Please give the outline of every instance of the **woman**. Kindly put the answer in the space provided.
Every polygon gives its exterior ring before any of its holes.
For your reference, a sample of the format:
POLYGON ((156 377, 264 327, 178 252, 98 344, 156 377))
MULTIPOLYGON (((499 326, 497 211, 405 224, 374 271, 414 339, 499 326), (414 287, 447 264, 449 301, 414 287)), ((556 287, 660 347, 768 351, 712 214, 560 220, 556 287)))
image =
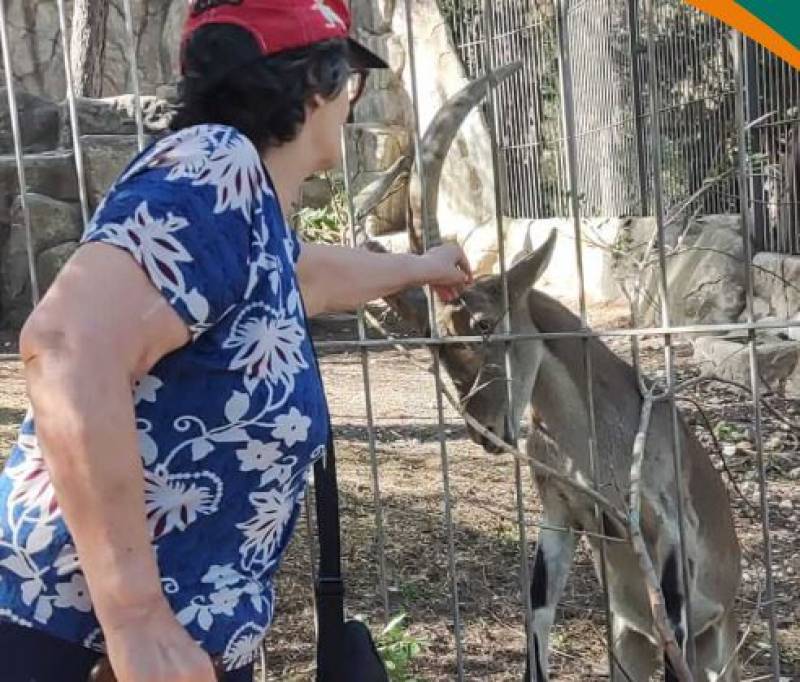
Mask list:
POLYGON ((347 38, 350 18, 341 0, 196 0, 184 31, 182 101, 171 133, 135 158, 97 210, 79 249, 25 325, 20 341, 32 407, 0 482, 0 641, 6 682, 82 682, 104 649, 120 682, 212 682, 212 655, 231 680, 251 680, 253 656, 271 621, 274 608, 273 577, 295 525, 310 466, 323 452, 329 426, 323 392, 306 326, 306 316, 350 308, 414 284, 460 289, 471 278, 463 253, 455 246, 440 247, 423 256, 375 254, 343 248, 301 244, 285 223, 305 177, 339 162, 340 130, 362 88, 365 69, 385 66, 379 58, 347 38))

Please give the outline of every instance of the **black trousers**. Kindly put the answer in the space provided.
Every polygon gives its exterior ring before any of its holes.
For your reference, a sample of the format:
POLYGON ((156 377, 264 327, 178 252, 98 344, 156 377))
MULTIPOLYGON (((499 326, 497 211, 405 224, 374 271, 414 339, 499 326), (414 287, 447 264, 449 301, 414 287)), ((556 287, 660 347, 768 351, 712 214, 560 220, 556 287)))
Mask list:
MULTIPOLYGON (((87 682, 91 669, 102 655, 79 645, 52 636, 37 630, 17 625, 0 619, 0 682, 87 682)), ((226 674, 225 682, 253 682, 253 665, 226 674)))

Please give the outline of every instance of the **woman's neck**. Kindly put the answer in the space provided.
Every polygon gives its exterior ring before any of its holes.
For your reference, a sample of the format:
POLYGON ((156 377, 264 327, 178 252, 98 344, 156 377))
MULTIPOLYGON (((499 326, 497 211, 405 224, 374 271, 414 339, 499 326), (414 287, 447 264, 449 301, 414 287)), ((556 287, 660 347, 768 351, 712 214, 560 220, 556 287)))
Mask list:
POLYGON ((302 149, 303 142, 299 139, 277 147, 267 149, 262 156, 275 188, 283 214, 288 219, 293 213, 300 200, 301 189, 304 182, 313 172, 313 165, 308 162, 313 161, 313 156, 308 150, 302 149))

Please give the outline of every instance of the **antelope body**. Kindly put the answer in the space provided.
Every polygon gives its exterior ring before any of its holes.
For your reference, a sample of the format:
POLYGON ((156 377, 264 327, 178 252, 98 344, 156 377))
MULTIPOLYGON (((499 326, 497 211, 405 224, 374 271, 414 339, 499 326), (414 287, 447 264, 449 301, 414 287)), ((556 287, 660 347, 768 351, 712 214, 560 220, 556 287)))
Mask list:
MULTIPOLYGON (((513 438, 527 409, 533 417, 527 446, 530 456, 589 486, 594 481, 588 447, 590 430, 584 343, 588 343, 593 370, 598 490, 622 510, 628 509, 633 444, 638 428, 643 401, 634 370, 597 339, 517 340, 510 346, 511 377, 506 380, 503 344, 443 344, 439 354, 468 414, 495 435, 513 438), (513 397, 509 405, 508 379, 513 397)), ((678 423, 678 444, 684 479, 677 482, 673 456, 672 407, 664 402, 654 406, 646 442, 641 481, 641 526, 646 548, 660 581, 670 623, 681 647, 688 632, 678 526, 677 489, 682 486, 685 503, 684 518, 692 624, 696 654, 694 680, 738 680, 735 598, 740 580, 740 550, 725 487, 705 451, 681 419, 678 423)), ((525 679, 548 680, 548 639, 558 602, 566 583, 578 535, 585 533, 600 575, 601 536, 617 536, 605 543, 607 588, 612 616, 615 680, 648 681, 663 658, 638 557, 618 523, 596 513, 595 504, 583 494, 551 477, 535 476, 546 527, 575 529, 575 534, 541 529, 536 549, 530 589, 533 608, 533 660, 529 660, 525 679)), ((507 274, 511 332, 526 334, 576 331, 581 322, 561 304, 533 287, 549 263, 555 238, 553 233, 545 244, 512 266, 507 274)), ((441 163, 464 115, 481 99, 489 84, 513 71, 507 69, 476 81, 443 107, 423 139, 423 157, 415 172, 426 180, 425 222, 435 243, 438 233, 436 210, 441 163)), ((500 278, 493 276, 480 279, 454 302, 440 305, 436 323, 441 336, 483 336, 497 327, 506 314, 500 278)), ((428 303, 420 289, 386 299, 397 312, 423 330, 428 328, 428 303)), ((491 453, 498 448, 472 428, 469 435, 491 453)), ((667 665, 665 679, 676 679, 667 665)))

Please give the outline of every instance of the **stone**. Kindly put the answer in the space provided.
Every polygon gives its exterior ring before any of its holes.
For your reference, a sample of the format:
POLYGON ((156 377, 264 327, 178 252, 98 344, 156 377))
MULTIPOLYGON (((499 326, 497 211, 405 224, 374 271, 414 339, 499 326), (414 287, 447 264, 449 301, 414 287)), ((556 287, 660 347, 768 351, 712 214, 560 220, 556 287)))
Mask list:
MULTIPOLYGON (((743 342, 717 337, 707 336, 694 339, 694 359, 698 362, 700 371, 705 375, 711 375, 750 386, 750 359, 748 345, 743 342)), ((783 394, 789 398, 800 398, 800 343, 791 341, 778 341, 770 340, 757 343, 756 348, 759 372, 765 387, 783 394)))
POLYGON ((46 292, 52 284, 58 274, 78 248, 78 242, 67 242, 44 251, 37 257, 37 270, 39 278, 39 284, 41 292, 46 292))
MULTIPOLYGON (((54 149, 58 146, 59 134, 59 107, 54 103, 48 100, 15 88, 18 117, 23 151, 28 152, 40 152, 54 149)), ((3 87, 0 91, 0 154, 9 154, 14 153, 14 144, 12 130, 12 123, 7 96, 7 88, 3 87)))
MULTIPOLYGON (((39 293, 43 294, 53 280, 52 267, 52 257, 42 259, 45 253, 53 252, 64 244, 75 244, 80 238, 83 228, 80 210, 77 204, 66 203, 41 195, 29 193, 26 198, 29 209, 33 251, 37 269, 39 293), (40 268, 43 261, 46 269, 40 268)), ((18 197, 12 209, 12 225, 9 236, 0 254, 0 309, 7 311, 21 311, 26 315, 30 308, 31 293, 29 263, 25 225, 20 199, 18 197)))
MULTIPOLYGON (((723 324, 737 321, 744 308, 745 284, 745 270, 743 266, 743 245, 739 228, 732 229, 729 216, 726 220, 710 216, 698 222, 699 228, 687 235, 680 246, 666 258, 667 269, 668 306, 670 321, 673 325, 700 324, 723 324)), ((661 302, 658 298, 660 272, 657 260, 648 269, 644 286, 647 294, 639 315, 642 324, 656 326, 661 325, 661 302)))
POLYGON ((354 24, 374 34, 386 33, 390 31, 392 19, 395 10, 396 0, 353 0, 350 4, 354 24))
MULTIPOLYGON (((79 98, 76 103, 80 135, 133 135, 137 134, 136 119, 136 104, 134 95, 123 95, 118 97, 96 98, 79 98)), ((140 100, 142 111, 143 127, 145 134, 159 134, 167 130, 173 111, 172 106, 164 100, 151 96, 142 96, 140 100)), ((63 113, 62 120, 61 143, 63 147, 71 146, 72 135, 69 112, 67 102, 61 104, 63 113)))
POLYGON ((135 135, 86 135, 81 137, 81 143, 83 148, 88 192, 90 205, 96 207, 105 194, 138 152, 137 139, 135 135))
POLYGON ((770 303, 772 313, 780 319, 790 319, 800 315, 800 256, 794 256, 769 252, 755 254, 753 262, 754 288, 756 295, 770 303))
MULTIPOLYGON (((353 172, 352 186, 355 196, 359 193, 403 156, 409 154, 410 136, 405 128, 372 124, 358 124, 351 127, 348 139, 348 156, 353 172)), ((408 197, 407 184, 404 183, 377 206, 365 222, 367 233, 373 237, 405 230, 408 197)))
MULTIPOLYGON (((26 155, 24 164, 28 191, 65 201, 77 201, 79 197, 78 186, 74 157, 70 150, 26 155)), ((20 191, 16 160, 13 155, 0 155, 0 223, 10 223, 10 212, 14 199, 19 195, 20 191)))
MULTIPOLYGON (((26 201, 30 217, 31 231, 35 254, 66 242, 79 240, 83 231, 83 224, 79 204, 63 202, 44 195, 29 192, 26 197, 26 201)), ((12 230, 24 235, 25 231, 25 223, 22 208, 21 198, 17 197, 12 207, 11 215, 12 223, 12 230)))
POLYGON ((330 203, 332 196, 330 183, 326 178, 318 176, 313 176, 304 183, 301 189, 301 207, 318 209, 323 208, 330 203))

